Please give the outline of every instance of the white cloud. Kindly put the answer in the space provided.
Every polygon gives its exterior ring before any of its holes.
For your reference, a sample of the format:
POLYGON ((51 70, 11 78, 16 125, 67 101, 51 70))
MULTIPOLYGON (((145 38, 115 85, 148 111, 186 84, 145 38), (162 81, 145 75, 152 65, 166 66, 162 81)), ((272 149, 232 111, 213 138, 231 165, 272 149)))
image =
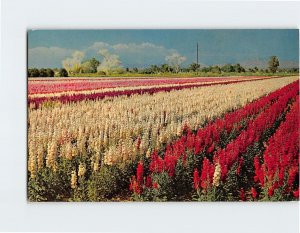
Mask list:
POLYGON ((151 65, 152 64, 160 64, 165 63, 165 57, 174 53, 178 52, 174 49, 169 49, 162 46, 147 42, 139 43, 127 43, 109 44, 104 42, 98 41, 100 42, 96 42, 89 47, 88 46, 87 53, 91 56, 96 56, 97 52, 104 49, 109 51, 110 53, 115 54, 119 56, 123 66, 138 66, 138 67, 151 65))
MULTIPOLYGON (((166 47, 148 42, 136 43, 123 43, 111 44, 101 41, 95 42, 85 49, 80 51, 85 53, 85 58, 95 57, 101 61, 104 58, 99 55, 99 51, 106 50, 110 53, 118 56, 121 62, 124 67, 128 66, 131 67, 135 66, 139 67, 143 67, 148 66, 154 64, 161 64, 166 63, 165 57, 179 52, 177 50, 173 49, 166 48, 166 47)), ((44 67, 61 67, 62 61, 71 56, 75 49, 68 49, 57 47, 38 47, 34 48, 29 48, 28 53, 29 62, 28 60, 29 67, 35 67, 39 68, 44 67)))
POLYGON ((75 50, 62 48, 58 47, 36 47, 34 48, 30 48, 28 51, 28 66, 31 67, 35 67, 39 68, 46 67, 61 67, 61 63, 64 59, 72 54, 75 50))

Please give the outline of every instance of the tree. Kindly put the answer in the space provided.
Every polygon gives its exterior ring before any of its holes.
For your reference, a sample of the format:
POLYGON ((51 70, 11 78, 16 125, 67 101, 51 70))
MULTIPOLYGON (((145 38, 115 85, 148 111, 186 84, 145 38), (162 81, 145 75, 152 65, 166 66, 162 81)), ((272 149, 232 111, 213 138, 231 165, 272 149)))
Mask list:
POLYGON ((108 75, 111 73, 121 73, 123 70, 121 64, 121 62, 118 55, 112 54, 110 54, 108 50, 104 49, 99 51, 99 54, 103 56, 103 60, 101 64, 97 67, 97 72, 105 72, 106 75, 108 75))
POLYGON ((194 63, 190 64, 190 65, 188 69, 193 72, 195 72, 199 71, 200 67, 200 64, 194 63))
POLYGON ((171 68, 168 64, 162 64, 160 68, 161 72, 166 73, 166 72, 170 72, 171 68))
POLYGON ((245 72, 245 69, 239 64, 237 64, 233 66, 234 70, 234 72, 239 72, 237 73, 245 72))
POLYGON ((275 73, 277 71, 279 64, 279 58, 278 60, 277 56, 271 56, 268 63, 269 67, 269 70, 273 73, 275 73))
POLYGON ((28 76, 31 77, 40 77, 40 73, 38 69, 36 68, 31 68, 33 69, 28 69, 28 76))
POLYGON ((62 61, 62 65, 68 73, 72 73, 76 74, 77 73, 81 73, 82 71, 82 66, 81 62, 85 55, 84 52, 79 51, 75 51, 72 55, 72 57, 70 58, 66 58, 66 59, 62 61))
POLYGON ((216 65, 216 66, 211 67, 211 68, 210 72, 217 73, 221 73, 221 71, 220 67, 216 65))
POLYGON ((208 73, 206 72, 211 72, 212 70, 212 66, 207 66, 209 67, 204 67, 200 70, 203 72, 208 73))
POLYGON ((62 68, 60 69, 59 70, 59 76, 62 77, 68 77, 68 73, 66 69, 62 68))
POLYGON ((159 72, 160 70, 160 68, 156 65, 151 65, 149 69, 150 69, 150 72, 154 74, 159 72))
POLYGON ((54 77, 54 71, 52 69, 48 68, 46 70, 47 77, 54 77))
POLYGON ((97 72, 97 68, 100 64, 100 63, 96 58, 92 58, 90 59, 89 59, 83 62, 81 66, 82 68, 82 72, 85 73, 95 73, 97 72))
POLYGON ((185 60, 186 62, 186 57, 182 56, 178 53, 174 53, 172 54, 168 56, 167 55, 165 59, 169 65, 174 68, 174 70, 177 74, 180 70, 180 66, 185 60))
POLYGON ((231 64, 228 64, 224 65, 221 69, 221 71, 228 73, 230 72, 234 72, 234 68, 231 64))
POLYGON ((47 77, 47 70, 43 68, 41 68, 39 72, 40 73, 40 77, 47 77))

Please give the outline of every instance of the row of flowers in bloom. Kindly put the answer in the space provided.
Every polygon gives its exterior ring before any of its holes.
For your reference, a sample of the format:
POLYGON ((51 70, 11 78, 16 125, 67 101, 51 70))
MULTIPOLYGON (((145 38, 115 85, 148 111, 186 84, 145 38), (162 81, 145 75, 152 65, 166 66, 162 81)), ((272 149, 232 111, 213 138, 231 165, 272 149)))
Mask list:
POLYGON ((233 78, 228 78, 182 78, 178 79, 174 78, 164 79, 129 79, 131 78, 125 79, 83 79, 63 80, 59 80, 48 81, 50 80, 31 81, 29 80, 28 90, 28 94, 47 93, 51 93, 71 91, 92 90, 99 89, 120 87, 137 86, 151 86, 155 85, 176 84, 183 84, 192 83, 220 81, 233 80, 233 78))
POLYGON ((262 189, 265 196, 272 197, 275 193, 280 196, 288 195, 292 192, 295 197, 299 198, 299 187, 295 187, 294 183, 299 173, 299 95, 288 113, 287 113, 285 121, 281 123, 275 134, 271 137, 267 143, 267 147, 261 159, 258 155, 254 159, 255 175, 254 180, 259 184, 259 188, 262 189))
POLYGON ((94 170, 98 170, 100 164, 115 165, 130 161, 134 161, 136 157, 143 156, 149 157, 153 150, 160 150, 167 143, 182 135, 182 128, 185 123, 193 130, 198 129, 205 121, 209 121, 227 112, 242 106, 293 81, 294 78, 275 79, 229 85, 220 85, 212 87, 187 89, 165 93, 161 92, 150 95, 137 95, 129 97, 116 97, 108 101, 103 100, 72 103, 51 108, 29 109, 28 133, 29 171, 33 178, 42 167, 56 168, 58 158, 62 157, 71 160, 79 156, 86 155, 90 156, 93 163, 94 170))
MULTIPOLYGON (((225 84, 231 84, 240 82, 251 81, 257 81, 259 80, 270 79, 265 77, 260 78, 242 79, 235 80, 237 79, 232 80, 212 82, 207 83, 202 81, 198 82, 194 80, 193 83, 184 85, 175 85, 168 86, 160 86, 164 83, 158 81, 159 85, 158 86, 150 87, 148 88, 144 86, 142 88, 134 89, 112 89, 105 91, 88 93, 84 93, 78 92, 80 93, 65 94, 57 96, 37 97, 33 97, 29 96, 28 101, 28 105, 34 107, 32 108, 37 108, 43 104, 41 103, 48 102, 58 102, 63 103, 76 102, 84 100, 96 100, 106 98, 110 98, 124 95, 125 96, 130 96, 136 94, 146 94, 144 93, 153 94, 159 92, 168 92, 174 90, 180 90, 188 88, 202 87, 207 86, 225 84)), ((78 86, 78 84, 80 89, 81 87, 80 83, 74 85, 78 86)))
MULTIPOLYGON (((237 170, 237 174, 239 174, 243 161, 242 155, 246 152, 247 148, 255 142, 258 141, 264 130, 272 126, 274 122, 284 110, 285 107, 289 100, 297 95, 299 91, 299 82, 295 82, 259 100, 247 105, 243 108, 234 112, 226 114, 223 118, 216 121, 199 130, 194 135, 189 129, 186 134, 173 143, 166 146, 166 150, 160 157, 156 151, 152 155, 149 165, 140 162, 137 167, 137 174, 131 178, 130 189, 135 195, 141 195, 144 189, 156 189, 163 184, 158 183, 155 174, 167 173, 173 180, 173 184, 177 182, 174 176, 175 170, 181 162, 186 166, 187 155, 191 154, 192 162, 195 169, 193 174, 194 179, 194 187, 197 191, 198 195, 201 196, 200 190, 205 194, 213 187, 218 187, 221 183, 225 183, 228 171, 234 163, 238 163, 237 170), (228 137, 233 130, 238 137, 227 144, 225 148, 221 149, 220 142, 221 138, 224 133, 228 137), (201 159, 202 163, 202 168, 199 173, 197 166, 197 159, 200 155, 205 157, 201 159), (247 124, 246 130, 242 130, 243 124, 247 124), (145 166, 147 172, 145 173, 145 166)), ((243 187, 240 192, 242 199, 245 198, 243 187)), ((253 193, 257 191, 252 189, 253 193)))

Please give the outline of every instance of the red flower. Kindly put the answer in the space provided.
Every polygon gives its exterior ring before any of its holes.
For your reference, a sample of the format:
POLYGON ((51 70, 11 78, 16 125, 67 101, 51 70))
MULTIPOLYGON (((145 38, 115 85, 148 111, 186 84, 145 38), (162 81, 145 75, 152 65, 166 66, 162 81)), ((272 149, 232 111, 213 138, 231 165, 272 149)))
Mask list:
POLYGON ((153 188, 156 189, 158 189, 158 185, 157 182, 154 182, 153 184, 153 188))
POLYGON ((298 199, 299 197, 299 189, 298 189, 293 192, 293 196, 298 199))
POLYGON ((268 195, 269 197, 273 196, 274 192, 274 187, 272 187, 268 189, 268 195))
POLYGON ((132 191, 137 194, 141 194, 142 192, 142 188, 138 183, 135 176, 134 175, 130 181, 130 185, 129 187, 130 191, 132 191))
POLYGON ((138 151, 140 148, 141 140, 140 136, 137 141, 137 144, 136 147, 138 151))
POLYGON ((150 188, 152 185, 152 180, 151 176, 147 176, 146 181, 146 182, 145 186, 148 188, 150 188))
POLYGON ((240 191, 240 200, 245 201, 246 200, 245 193, 243 188, 241 188, 240 191))
POLYGON ((252 187, 251 190, 251 192, 253 199, 256 199, 257 195, 257 193, 256 189, 252 187))
POLYGON ((203 161, 201 176, 201 186, 204 190, 205 191, 212 182, 213 181, 214 169, 214 165, 205 157, 203 161))
POLYGON ((143 183, 143 168, 144 170, 143 165, 143 164, 141 161, 138 163, 137 172, 137 181, 139 185, 142 185, 143 183))
POLYGON ((299 171, 297 170, 300 168, 296 167, 292 167, 289 171, 288 186, 289 187, 291 187, 293 184, 295 180, 296 176, 297 175, 299 171))
POLYGON ((200 180, 198 171, 196 168, 194 171, 194 187, 197 191, 199 188, 200 180))
POLYGON ((214 143, 212 143, 210 147, 207 149, 207 153, 211 153, 215 148, 214 143))

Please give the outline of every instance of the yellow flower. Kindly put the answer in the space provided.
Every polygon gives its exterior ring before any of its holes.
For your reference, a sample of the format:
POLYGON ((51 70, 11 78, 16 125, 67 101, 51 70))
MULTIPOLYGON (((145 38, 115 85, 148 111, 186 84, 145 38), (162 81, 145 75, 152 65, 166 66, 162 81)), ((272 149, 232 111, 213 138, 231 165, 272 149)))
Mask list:
POLYGON ((219 163, 217 163, 217 166, 216 164, 213 178, 213 185, 217 187, 219 186, 219 182, 221 177, 221 167, 219 163))
POLYGON ((76 171, 72 171, 71 176, 71 188, 75 189, 77 186, 77 178, 76 171))
POLYGON ((83 177, 85 175, 86 169, 85 165, 82 163, 80 163, 78 170, 78 175, 79 177, 83 177))

